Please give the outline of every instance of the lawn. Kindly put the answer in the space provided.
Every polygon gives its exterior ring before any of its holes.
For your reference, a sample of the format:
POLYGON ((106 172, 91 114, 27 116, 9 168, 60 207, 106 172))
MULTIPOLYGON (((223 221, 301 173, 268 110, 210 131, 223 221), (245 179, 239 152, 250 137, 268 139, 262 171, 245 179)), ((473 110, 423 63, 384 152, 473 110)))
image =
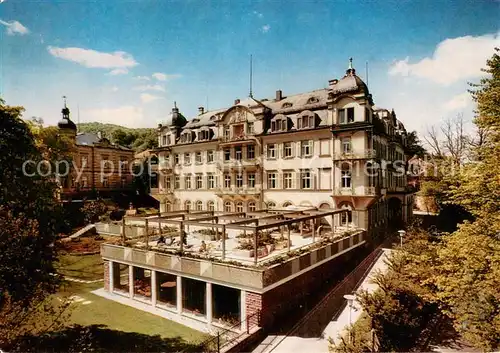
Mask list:
MULTIPOLYGON (((96 325, 103 325, 112 330, 122 332, 131 332, 151 336, 157 335, 169 339, 179 338, 187 342, 199 342, 206 338, 205 334, 180 324, 146 312, 106 299, 91 293, 94 290, 103 286, 103 282, 91 283, 79 283, 66 281, 56 296, 61 299, 70 297, 74 298, 70 308, 70 313, 67 326, 73 324, 85 326, 96 325)), ((103 279, 103 267, 100 255, 89 255, 83 256, 61 255, 59 265, 59 272, 70 277, 88 280, 103 279)))

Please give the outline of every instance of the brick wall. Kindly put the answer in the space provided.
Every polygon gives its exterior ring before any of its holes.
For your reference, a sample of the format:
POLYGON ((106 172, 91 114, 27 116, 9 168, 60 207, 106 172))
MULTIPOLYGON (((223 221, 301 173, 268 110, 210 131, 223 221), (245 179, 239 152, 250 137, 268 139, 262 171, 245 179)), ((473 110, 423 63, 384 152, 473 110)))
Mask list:
POLYGON ((250 317, 248 323, 248 327, 249 329, 255 326, 259 326, 261 324, 259 323, 260 319, 259 314, 253 315, 259 311, 262 311, 262 295, 260 294, 250 292, 246 292, 246 313, 247 317, 250 317))
MULTIPOLYGON (((305 273, 273 289, 262 294, 246 292, 246 312, 248 317, 258 310, 261 310, 259 325, 265 328, 270 328, 275 323, 297 314, 297 309, 309 307, 320 300, 326 289, 341 281, 353 268, 365 258, 369 251, 367 247, 361 246, 361 247, 338 257, 305 273)), ((250 327, 256 323, 257 318, 251 318, 250 327)))
POLYGON ((105 260, 103 265, 104 267, 104 289, 107 291, 111 290, 110 289, 110 262, 105 260))

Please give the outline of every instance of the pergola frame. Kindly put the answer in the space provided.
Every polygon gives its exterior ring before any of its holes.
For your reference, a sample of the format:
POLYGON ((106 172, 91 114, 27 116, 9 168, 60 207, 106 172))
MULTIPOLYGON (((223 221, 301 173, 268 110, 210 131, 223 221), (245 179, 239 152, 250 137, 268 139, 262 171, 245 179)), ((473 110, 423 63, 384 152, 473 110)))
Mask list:
MULTIPOLYGON (((145 225, 145 237, 146 249, 149 249, 149 221, 158 221, 159 235, 167 235, 170 239, 177 236, 174 234, 162 234, 161 228, 162 224, 178 226, 180 239, 179 248, 181 254, 184 250, 184 237, 185 227, 189 232, 189 226, 204 227, 206 228, 217 229, 217 235, 221 230, 222 250, 222 261, 226 256, 226 229, 241 230, 245 233, 249 232, 253 234, 254 256, 254 263, 257 264, 258 260, 257 252, 259 232, 273 228, 279 228, 283 237, 284 228, 287 228, 288 252, 290 252, 291 243, 290 240, 291 226, 298 223, 300 226, 300 232, 302 236, 304 222, 311 222, 312 230, 312 241, 315 242, 316 231, 314 225, 317 219, 332 216, 332 229, 335 233, 335 215, 349 212, 349 209, 325 210, 306 209, 304 210, 276 210, 261 210, 249 212, 233 212, 199 211, 182 210, 162 213, 155 215, 140 217, 130 217, 130 219, 144 221, 145 225), (234 217, 243 218, 227 223, 219 223, 219 220, 229 217, 234 217), (271 212, 271 214, 265 214, 271 212)), ((122 239, 125 245, 126 235, 125 237, 126 216, 122 221, 123 226, 122 235, 122 239)))

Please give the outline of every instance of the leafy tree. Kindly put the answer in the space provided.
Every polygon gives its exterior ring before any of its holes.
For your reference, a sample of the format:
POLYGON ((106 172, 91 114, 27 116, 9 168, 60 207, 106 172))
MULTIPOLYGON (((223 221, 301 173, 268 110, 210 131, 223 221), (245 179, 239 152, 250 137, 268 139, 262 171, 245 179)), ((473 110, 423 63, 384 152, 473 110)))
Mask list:
POLYGON ((81 211, 84 215, 84 220, 86 224, 94 223, 99 221, 100 217, 105 214, 106 214, 107 210, 106 206, 102 200, 95 200, 97 201, 93 201, 85 202, 84 206, 82 207, 81 211))
POLYGON ((0 156, 0 321, 0 346, 6 344, 15 336, 27 329, 25 323, 37 312, 45 312, 42 305, 48 295, 56 290, 60 280, 59 276, 54 276, 55 270, 56 253, 53 245, 56 239, 56 229, 62 213, 61 208, 55 198, 56 186, 52 180, 37 173, 35 165, 42 160, 42 154, 37 147, 29 125, 21 119, 22 107, 7 106, 0 98, 0 145, 2 149, 0 156), (25 164, 26 160, 33 163, 25 164))
POLYGON ((411 157, 416 156, 423 158, 426 152, 425 148, 423 147, 421 142, 418 136, 416 131, 411 131, 407 136, 407 144, 405 148, 405 154, 411 157))

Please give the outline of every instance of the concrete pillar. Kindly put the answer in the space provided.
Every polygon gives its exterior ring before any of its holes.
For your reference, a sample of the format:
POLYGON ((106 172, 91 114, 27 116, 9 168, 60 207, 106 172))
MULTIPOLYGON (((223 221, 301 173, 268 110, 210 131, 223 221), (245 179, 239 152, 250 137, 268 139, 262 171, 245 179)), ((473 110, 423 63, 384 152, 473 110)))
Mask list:
POLYGON ((131 265, 129 265, 129 297, 132 298, 134 297, 134 283, 133 266, 131 265))
POLYGON ((109 292, 113 292, 114 288, 114 263, 111 261, 109 261, 107 262, 109 267, 108 266, 109 284, 109 292))
MULTIPOLYGON (((182 254, 183 250, 183 247, 184 243, 183 239, 184 227, 183 222, 181 221, 179 226, 180 240, 180 251, 182 254)), ((187 238, 187 233, 186 236, 187 238)))
POLYGON ((287 239, 288 245, 287 243, 288 252, 292 251, 291 250, 291 226, 289 225, 287 225, 287 239))
POLYGON ((213 300, 212 293, 212 285, 210 282, 206 282, 206 316, 208 324, 211 325, 212 321, 212 315, 213 317, 212 308, 213 308, 212 301, 213 300))
POLYGON ((222 235, 221 233, 222 239, 222 260, 226 259, 225 258, 226 248, 226 227, 224 224, 222 227, 222 235))
POLYGON ((313 219, 310 220, 310 225, 312 232, 312 242, 316 241, 315 240, 315 220, 313 219))
POLYGON ((254 264, 256 265, 258 261, 258 253, 257 255, 258 249, 258 232, 259 231, 255 230, 254 235, 254 264))
POLYGON ((247 316, 246 311, 246 291, 242 290, 240 292, 240 321, 242 322, 241 329, 243 331, 247 331, 248 329, 248 327, 246 317, 247 316))
POLYGON ((155 270, 151 270, 151 302, 153 307, 156 306, 157 300, 157 280, 156 276, 157 272, 155 270))
POLYGON ((300 230, 300 235, 302 238, 303 234, 303 223, 304 222, 300 221, 300 226, 299 224, 300 230))
POLYGON ((177 311, 179 315, 182 313, 182 299, 183 297, 182 292, 183 294, 182 287, 182 278, 181 276, 177 276, 176 282, 177 280, 176 291, 177 291, 176 295, 176 299, 177 311))

